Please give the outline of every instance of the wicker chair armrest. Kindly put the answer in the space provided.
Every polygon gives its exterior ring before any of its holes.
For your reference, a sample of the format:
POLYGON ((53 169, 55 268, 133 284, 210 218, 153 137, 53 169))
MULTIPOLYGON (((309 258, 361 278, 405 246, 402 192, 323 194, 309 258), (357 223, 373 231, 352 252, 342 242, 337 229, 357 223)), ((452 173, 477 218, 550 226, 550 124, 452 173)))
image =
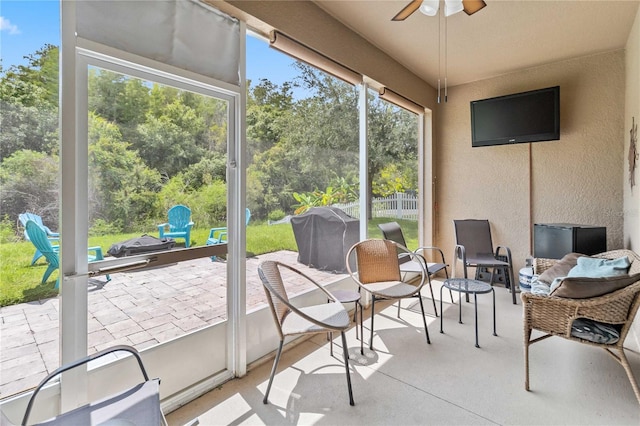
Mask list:
POLYGON ((534 270, 535 274, 539 275, 554 265, 559 261, 558 259, 540 258, 534 258, 534 270))
POLYGON ((576 307, 571 302, 575 299, 565 299, 528 293, 522 293, 524 328, 527 330, 536 329, 551 334, 565 336, 569 336, 572 322, 575 317, 576 307))

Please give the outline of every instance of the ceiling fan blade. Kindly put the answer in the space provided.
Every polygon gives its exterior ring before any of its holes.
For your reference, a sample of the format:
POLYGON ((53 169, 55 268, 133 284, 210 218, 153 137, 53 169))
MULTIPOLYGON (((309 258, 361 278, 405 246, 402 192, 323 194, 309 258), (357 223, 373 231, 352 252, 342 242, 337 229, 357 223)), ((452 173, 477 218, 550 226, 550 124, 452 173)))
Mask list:
POLYGON ((467 15, 472 15, 480 10, 486 6, 486 4, 484 0, 464 0, 462 1, 464 10, 467 15))
POLYGON ((392 18, 392 21, 402 21, 409 17, 412 14, 419 9, 420 5, 422 4, 422 0, 413 0, 392 18))

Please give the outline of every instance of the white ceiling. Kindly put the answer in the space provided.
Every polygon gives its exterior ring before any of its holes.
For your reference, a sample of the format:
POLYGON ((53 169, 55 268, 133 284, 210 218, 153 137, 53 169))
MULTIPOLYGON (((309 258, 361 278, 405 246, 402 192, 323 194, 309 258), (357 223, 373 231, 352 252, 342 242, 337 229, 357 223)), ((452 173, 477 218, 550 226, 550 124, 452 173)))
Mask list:
MULTIPOLYGON (((486 0, 487 6, 470 17, 462 12, 447 18, 447 80, 449 86, 471 82, 566 59, 624 48, 638 8, 639 1, 537 0, 486 0)), ((429 17, 417 11, 404 21, 394 22, 390 19, 411 0, 313 0, 317 5, 436 88, 440 68, 444 80, 444 21, 441 25, 442 43, 442 61, 438 60, 438 17, 429 17)))

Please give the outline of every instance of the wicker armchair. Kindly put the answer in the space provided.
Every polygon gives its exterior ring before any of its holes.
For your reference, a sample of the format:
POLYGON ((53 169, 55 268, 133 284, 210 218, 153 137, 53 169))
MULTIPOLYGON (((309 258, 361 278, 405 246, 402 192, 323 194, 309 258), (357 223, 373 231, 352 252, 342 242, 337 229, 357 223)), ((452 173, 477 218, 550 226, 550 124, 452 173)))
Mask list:
MULTIPOLYGON (((585 299, 574 299, 551 296, 544 296, 528 293, 521 293, 524 312, 525 389, 529 391, 529 345, 540 341, 552 336, 557 336, 570 340, 602 348, 623 366, 626 372, 638 401, 640 402, 640 390, 624 352, 623 344, 640 305, 640 279, 621 289, 601 296, 585 299), (620 337, 617 342, 608 344, 596 343, 576 337, 571 335, 573 321, 577 318, 586 318, 603 323, 617 325, 620 329, 620 337), (547 334, 531 339, 532 330, 538 330, 547 334)), ((615 250, 592 256, 607 259, 615 259, 626 255, 631 263, 629 275, 640 273, 640 256, 630 250, 615 250)), ((535 271, 538 275, 553 265, 557 261, 550 259, 535 259, 535 271)))

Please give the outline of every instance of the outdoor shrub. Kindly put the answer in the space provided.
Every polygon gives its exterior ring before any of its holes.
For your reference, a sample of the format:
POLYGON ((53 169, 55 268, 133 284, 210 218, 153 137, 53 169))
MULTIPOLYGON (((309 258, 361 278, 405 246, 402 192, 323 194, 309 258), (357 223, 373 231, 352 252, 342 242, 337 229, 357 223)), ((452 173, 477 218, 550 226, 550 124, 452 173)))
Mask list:
POLYGON ((10 220, 8 215, 4 215, 4 216, 0 222, 0 244, 19 242, 23 238, 22 234, 18 235, 14 227, 14 223, 10 220))
POLYGON ((102 219, 96 219, 92 225, 89 230, 89 236, 101 236, 113 234, 117 234, 121 232, 122 226, 121 222, 119 220, 114 223, 110 223, 102 219))
POLYGON ((285 217, 285 212, 280 209, 278 209, 271 211, 268 215, 268 220, 273 221, 277 221, 285 217))

